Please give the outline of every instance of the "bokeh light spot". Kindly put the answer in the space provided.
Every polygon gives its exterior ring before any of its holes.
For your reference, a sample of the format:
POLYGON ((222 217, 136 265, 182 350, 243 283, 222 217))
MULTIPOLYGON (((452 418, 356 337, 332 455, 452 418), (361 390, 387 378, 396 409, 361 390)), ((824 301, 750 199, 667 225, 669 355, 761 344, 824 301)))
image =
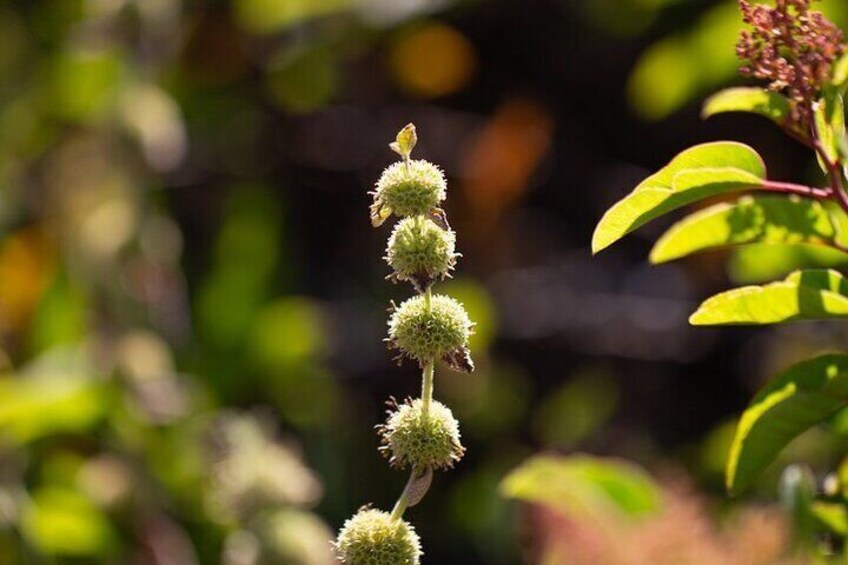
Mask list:
POLYGON ((477 60, 473 45, 457 30, 441 23, 427 23, 401 35, 391 50, 389 62, 392 73, 398 85, 411 94, 427 98, 433 98, 457 92, 467 85, 476 71, 477 60))

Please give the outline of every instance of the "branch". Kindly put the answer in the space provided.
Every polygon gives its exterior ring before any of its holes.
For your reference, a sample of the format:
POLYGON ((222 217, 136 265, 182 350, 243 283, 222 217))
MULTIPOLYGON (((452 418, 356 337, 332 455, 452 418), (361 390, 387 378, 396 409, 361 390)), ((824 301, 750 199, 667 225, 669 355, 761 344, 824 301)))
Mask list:
POLYGON ((819 199, 830 199, 833 195, 833 190, 830 188, 816 188, 804 185, 766 180, 760 186, 762 190, 769 192, 785 194, 792 194, 804 197, 819 199))
POLYGON ((841 165, 838 159, 831 160, 822 144, 819 136, 817 127, 814 119, 812 127, 812 142, 815 150, 827 169, 828 178, 831 184, 830 197, 835 199, 846 214, 848 214, 848 198, 843 185, 841 165))

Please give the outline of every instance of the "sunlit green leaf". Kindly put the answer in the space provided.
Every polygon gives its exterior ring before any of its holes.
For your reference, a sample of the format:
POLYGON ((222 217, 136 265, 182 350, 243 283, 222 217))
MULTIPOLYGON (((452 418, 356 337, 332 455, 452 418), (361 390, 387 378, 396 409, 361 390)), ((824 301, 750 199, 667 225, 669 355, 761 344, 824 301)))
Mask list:
POLYGON ((708 325, 769 324, 792 321, 835 318, 848 316, 848 283, 841 274, 832 270, 808 270, 792 272, 785 280, 762 286, 748 286, 721 293, 706 300, 690 318, 692 325, 708 325))
MULTIPOLYGON (((848 265, 848 255, 841 251, 828 247, 809 245, 775 245, 755 243, 734 248, 729 258, 727 270, 730 278, 736 285, 761 284, 786 277, 789 273, 801 269, 821 269, 836 268, 848 265)), ((848 247, 848 217, 835 202, 820 202, 828 212, 837 232, 836 241, 843 248, 848 247)))
POLYGON ((390 144, 390 148, 399 155, 404 158, 408 158, 417 143, 417 133, 413 123, 408 124, 397 134, 396 141, 390 144))
POLYGON ((837 230, 828 211, 816 200, 779 196, 746 196, 733 203, 721 203, 692 214, 674 225, 657 241, 651 253, 650 260, 656 264, 680 258, 693 253, 735 245, 755 243, 784 244, 810 244, 836 246, 837 230))
POLYGON ((804 268, 835 268, 848 264, 848 254, 826 247, 807 245, 786 245, 750 244, 733 249, 727 268, 729 277, 736 285, 760 284, 782 278, 793 271, 804 268))
POLYGON ((714 196, 759 187, 766 175, 765 165, 759 155, 748 146, 734 142, 715 142, 695 146, 681 153, 662 169, 639 184, 631 193, 608 210, 595 229, 592 242, 592 249, 594 254, 607 247, 631 231, 668 212, 694 202, 714 196))
POLYGON ((782 123, 790 116, 791 108, 789 100, 784 96, 778 93, 755 87, 737 87, 725 89, 708 98, 704 104, 702 111, 702 117, 706 119, 716 114, 732 112, 747 112, 757 114, 768 118, 778 123, 782 123))
POLYGON ((504 496, 543 505, 565 514, 595 517, 610 513, 625 517, 636 518, 654 513, 662 506, 662 491, 642 469, 622 460, 595 457, 584 455, 565 457, 541 455, 527 460, 501 482, 500 491, 504 496))
MULTIPOLYGON (((817 103, 814 115, 816 129, 826 156, 832 162, 840 161, 840 148, 844 143, 846 132, 844 100, 841 93, 835 88, 826 88, 823 96, 817 103)), ((821 155, 817 155, 822 170, 828 173, 828 168, 821 155)))
POLYGON ((754 398, 740 420, 731 449, 726 470, 726 485, 731 492, 738 493, 750 485, 790 441, 811 427, 825 420, 845 405, 848 400, 848 355, 833 354, 819 357, 793 366, 766 385, 754 398))

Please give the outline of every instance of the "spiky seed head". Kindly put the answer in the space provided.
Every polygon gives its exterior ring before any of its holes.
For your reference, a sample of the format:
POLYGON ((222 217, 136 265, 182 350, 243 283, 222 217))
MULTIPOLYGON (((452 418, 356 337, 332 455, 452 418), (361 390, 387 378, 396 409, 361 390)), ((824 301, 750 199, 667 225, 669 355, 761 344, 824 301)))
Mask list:
POLYGON ((403 403, 390 412, 386 424, 379 427, 383 442, 381 450, 393 466, 400 468, 412 467, 422 469, 428 467, 443 469, 451 467, 462 458, 465 450, 461 444, 459 426, 450 409, 440 402, 433 400, 425 413, 423 399, 417 399, 403 403))
POLYGON ((414 529, 409 523, 400 519, 394 520, 389 513, 374 509, 364 508, 345 522, 334 544, 339 559, 343 565, 419 565, 422 552, 419 538, 414 529))
POLYGON ((390 347, 400 351, 401 355, 417 361, 422 366, 434 359, 442 359, 451 365, 454 369, 466 372, 473 370, 473 366, 468 349, 468 341, 474 327, 461 303, 450 297, 442 295, 433 295, 428 309, 427 298, 424 294, 407 300, 394 310, 389 321, 388 342, 390 347))
POLYGON ((455 249, 456 236, 452 230, 442 228, 429 218, 416 217, 402 219, 395 227, 389 239, 385 259, 394 270, 391 278, 398 281, 411 281, 418 291, 423 291, 435 281, 447 277, 455 265, 457 256, 455 249))
POLYGON ((397 162, 385 169, 377 183, 376 188, 372 193, 374 201, 371 207, 371 219, 375 226, 381 225, 392 213, 399 217, 406 217, 428 215, 437 210, 446 196, 446 181, 443 173, 436 165, 424 160, 411 160, 407 162, 397 162))

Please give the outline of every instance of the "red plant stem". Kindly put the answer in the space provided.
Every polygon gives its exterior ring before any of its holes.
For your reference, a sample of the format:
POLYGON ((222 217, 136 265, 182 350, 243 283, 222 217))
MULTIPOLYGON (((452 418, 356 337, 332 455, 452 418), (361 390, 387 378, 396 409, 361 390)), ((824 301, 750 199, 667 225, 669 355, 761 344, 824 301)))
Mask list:
POLYGON ((841 163, 837 160, 831 161, 819 140, 815 138, 814 146, 820 157, 825 164, 828 170, 828 177, 831 183, 830 196, 836 199, 842 209, 848 214, 848 195, 845 191, 842 178, 841 163))
MULTIPOLYGON (((841 207, 848 213, 848 199, 845 192, 842 188, 841 180, 838 181, 838 189, 829 188, 815 188, 803 185, 765 180, 760 188, 768 192, 786 194, 790 194, 822 200, 836 197, 841 207)), ((848 248, 835 241, 831 241, 824 245, 842 252, 848 254, 848 248)))
POLYGON ((804 185, 774 181, 765 180, 760 186, 762 190, 775 193, 790 194, 818 199, 827 199, 832 197, 833 190, 830 188, 815 188, 804 185))
POLYGON ((837 179, 835 182, 836 187, 833 191, 836 197, 837 201, 843 210, 848 214, 848 196, 845 191, 842 185, 841 174, 837 171, 835 178, 837 179))
POLYGON ((821 142, 817 126, 815 120, 813 120, 812 127, 812 141, 814 149, 828 170, 828 178, 831 184, 830 197, 835 199, 846 214, 848 214, 848 195, 846 195, 843 183, 842 170, 842 165, 838 159, 831 160, 821 142))

